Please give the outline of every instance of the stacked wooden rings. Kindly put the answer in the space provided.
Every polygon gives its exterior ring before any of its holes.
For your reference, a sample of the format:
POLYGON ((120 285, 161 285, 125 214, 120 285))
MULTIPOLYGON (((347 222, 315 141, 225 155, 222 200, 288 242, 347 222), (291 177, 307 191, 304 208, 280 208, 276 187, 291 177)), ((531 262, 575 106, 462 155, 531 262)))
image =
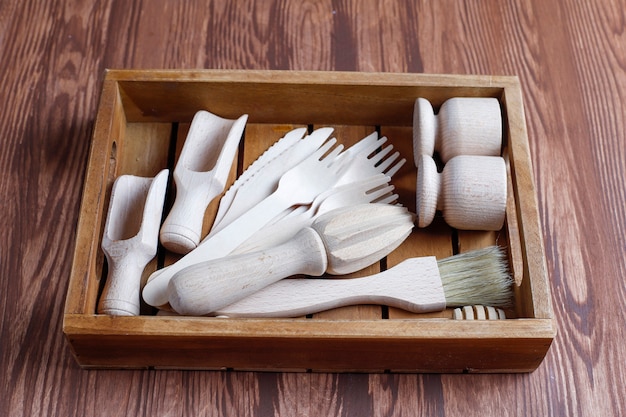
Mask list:
POLYGON ((507 177, 504 159, 500 156, 502 145, 502 117, 499 102, 494 98, 452 98, 445 101, 436 116, 430 102, 422 97, 415 101, 413 124, 413 142, 415 162, 417 169, 416 206, 419 227, 426 227, 432 223, 437 209, 441 211, 447 224, 454 228, 464 230, 500 230, 504 222, 507 194, 507 177), (436 151, 444 164, 443 171, 439 173, 433 157, 436 151))

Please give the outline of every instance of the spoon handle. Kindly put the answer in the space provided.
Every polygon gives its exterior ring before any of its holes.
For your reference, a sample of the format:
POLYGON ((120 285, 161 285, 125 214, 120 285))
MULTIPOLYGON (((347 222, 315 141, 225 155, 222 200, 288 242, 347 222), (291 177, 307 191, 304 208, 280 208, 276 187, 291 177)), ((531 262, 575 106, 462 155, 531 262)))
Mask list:
POLYGON ((196 264, 182 270, 174 275, 168 285, 168 299, 173 309, 180 314, 191 315, 205 315, 235 302, 277 281, 295 274, 322 275, 327 267, 327 259, 325 247, 318 233, 311 228, 304 228, 295 237, 284 244, 263 251, 233 256, 196 264))

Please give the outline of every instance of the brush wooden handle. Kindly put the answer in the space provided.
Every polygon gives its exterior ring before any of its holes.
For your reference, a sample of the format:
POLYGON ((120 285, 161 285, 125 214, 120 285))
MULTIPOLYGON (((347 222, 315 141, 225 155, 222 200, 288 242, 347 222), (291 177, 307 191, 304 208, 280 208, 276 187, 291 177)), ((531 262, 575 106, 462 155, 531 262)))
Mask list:
POLYGON ((277 282, 237 302, 215 311, 215 315, 231 317, 297 317, 347 305, 376 304, 391 306, 417 313, 440 311, 446 307, 446 302, 436 259, 432 256, 422 258, 411 258, 386 271, 365 277, 348 279, 288 279, 277 282))
POLYGON ((173 309, 180 314, 189 315, 204 315, 219 309, 251 294, 279 280, 296 274, 321 275, 327 270, 327 258, 324 244, 316 231, 310 228, 304 228, 294 238, 284 244, 263 251, 227 257, 197 264, 184 269, 173 276, 168 285, 168 300, 173 309))
POLYGON ((446 162, 458 155, 478 155, 495 156, 500 155, 502 143, 502 117, 499 101, 495 98, 482 98, 458 97, 445 100, 436 116, 430 102, 423 98, 418 98, 414 104, 413 135, 413 140, 415 163, 417 167, 421 155, 433 156, 434 152, 438 151, 443 162, 446 162))
POLYGON ((451 227, 464 230, 498 230, 502 228, 505 216, 507 192, 507 177, 504 159, 500 157, 463 155, 452 158, 445 166, 441 175, 437 171, 436 164, 430 156, 422 155, 419 161, 417 178, 416 199, 418 214, 418 226, 423 228, 431 224, 437 209, 441 210, 446 221, 451 227))
POLYGON ((147 265, 156 253, 156 246, 153 250, 147 245, 143 245, 139 242, 130 249, 124 245, 109 244, 104 250, 109 268, 103 292, 98 305, 98 313, 116 316, 136 316, 140 314, 140 290, 142 273, 147 265))

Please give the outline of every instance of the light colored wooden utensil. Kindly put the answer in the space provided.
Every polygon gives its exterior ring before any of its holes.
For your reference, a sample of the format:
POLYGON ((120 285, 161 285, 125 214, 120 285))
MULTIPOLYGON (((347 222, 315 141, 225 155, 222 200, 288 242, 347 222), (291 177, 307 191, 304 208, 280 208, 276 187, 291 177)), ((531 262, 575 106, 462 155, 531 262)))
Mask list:
MULTIPOLYGON (((224 227, 222 220, 226 213, 230 211, 229 217, 235 218, 251 207, 250 203, 246 202, 246 207, 235 208, 231 209, 232 202, 241 188, 241 194, 245 194, 251 189, 253 193, 257 194, 257 197, 247 199, 254 201, 258 199, 259 190, 254 188, 254 182, 247 182, 254 177, 255 181, 262 181, 270 184, 270 189, 264 197, 275 190, 280 177, 274 178, 270 171, 274 171, 273 165, 284 172, 287 165, 284 160, 288 158, 293 151, 284 152, 297 144, 302 148, 303 144, 299 142, 306 133, 306 128, 299 128, 291 131, 269 148, 242 173, 221 199, 217 214, 210 235, 215 233, 224 227), (263 168, 261 175, 256 174, 263 168)), ((352 158, 361 152, 369 149, 368 155, 376 150, 384 141, 380 142, 377 132, 373 132, 338 155, 338 160, 352 158)), ((308 142, 304 148, 304 153, 309 149, 317 150, 325 138, 329 137, 333 130, 332 128, 322 128, 314 131, 312 136, 306 136, 308 142)), ((346 181, 349 177, 345 173, 339 181, 346 181)), ((266 185, 261 189, 267 189, 266 185)), ((224 223, 230 223, 227 219, 224 223)))
POLYGON ((248 116, 244 115, 235 120, 222 118, 203 110, 196 113, 194 117, 173 174, 176 187, 176 196, 175 201, 160 231, 160 240, 164 247, 176 253, 185 254, 195 248, 200 241, 205 211, 210 202, 224 190, 245 126, 248 116))
POLYGON ((383 146, 387 141, 386 137, 378 138, 377 132, 374 132, 339 155, 338 160, 349 159, 349 165, 335 186, 343 185, 369 177, 381 173, 391 177, 401 168, 406 161, 404 158, 398 159, 401 154, 397 151, 391 155, 394 145, 383 146), (372 142, 372 138, 378 139, 372 142))
POLYGON ((415 101, 413 119, 413 142, 415 162, 416 167, 422 155, 433 156, 434 152, 438 151, 443 162, 448 161, 455 156, 462 155, 478 155, 495 156, 500 155, 502 144, 502 114, 498 99, 494 98, 457 97, 445 100, 436 116, 431 104, 426 98, 419 98, 415 101))
POLYGON ((431 224, 437 209, 441 210, 446 221, 451 227, 464 230, 498 230, 502 228, 505 216, 507 193, 507 176, 505 163, 503 157, 462 155, 453 158, 445 165, 443 172, 439 174, 434 160, 430 156, 422 155, 418 165, 416 196, 416 205, 418 213, 418 226, 423 228, 431 224))
POLYGON ((413 215, 404 207, 381 204, 365 204, 334 210, 319 217, 310 228, 303 228, 292 240, 271 249, 219 259, 194 265, 179 272, 173 277, 168 286, 168 299, 175 312, 187 315, 204 315, 229 305, 281 279, 298 274, 319 276, 326 272, 333 274, 346 274, 360 270, 378 261, 400 245, 410 233, 413 227, 413 215))
MULTIPOLYGON (((317 279, 297 278, 285 279, 274 283, 239 301, 215 311, 212 315, 231 317, 297 317, 339 307, 362 304, 377 304, 390 306, 416 313, 432 312, 470 303, 488 303, 495 306, 509 306, 512 301, 512 284, 504 256, 499 247, 490 247, 437 261, 434 257, 410 258, 386 271, 365 277, 345 279, 317 279)), ((458 318, 472 318, 466 314, 458 318)))
POLYGON ((507 318, 504 310, 491 306, 473 305, 456 308, 453 310, 453 319, 458 320, 503 320, 507 318))
POLYGON ((197 263, 226 256, 275 217, 289 207, 298 204, 309 204, 321 193, 325 190, 332 187, 340 176, 346 164, 336 161, 336 157, 342 151, 342 145, 337 146, 331 151, 336 142, 334 138, 326 143, 309 157, 288 171, 281 177, 277 190, 234 221, 209 238, 202 241, 198 247, 173 264, 155 272, 151 275, 142 292, 144 300, 150 305, 157 307, 167 303, 167 284, 173 275, 182 269, 197 263))
POLYGON ((241 185, 228 209, 220 221, 214 224, 208 238, 217 233, 276 191, 280 180, 285 173, 299 164, 316 152, 327 140, 333 132, 333 128, 321 128, 314 131, 309 135, 300 140, 267 163, 254 175, 241 185))
MULTIPOLYGON (((390 182, 391 178, 402 166, 407 161, 403 158, 397 161, 400 152, 391 153, 394 147, 390 145, 382 148, 388 138, 384 137, 379 138, 377 132, 373 132, 338 155, 337 161, 344 163, 348 166, 332 188, 317 196, 309 210, 302 206, 294 206, 289 208, 272 221, 270 225, 289 215, 303 215, 316 212, 320 202, 325 201, 323 208, 329 207, 334 203, 342 206, 348 204, 347 197, 349 187, 354 184, 354 195, 361 194, 360 189, 364 178, 369 179, 382 174, 390 178, 386 182, 390 182), (345 204, 340 203, 339 196, 347 200, 345 204), (338 187, 340 192, 335 192, 338 187)), ((363 195, 359 195, 358 199, 363 199, 363 195)), ((373 193, 366 197, 374 197, 373 193)), ((384 198, 389 199, 391 195, 384 198)))
POLYGON ((253 252, 269 248, 284 243, 294 236, 300 230, 305 227, 309 227, 315 220, 323 214, 339 208, 369 203, 389 204, 398 200, 398 194, 392 194, 394 186, 389 184, 390 178, 384 174, 380 173, 369 178, 335 187, 320 194, 308 208, 300 206, 306 210, 293 211, 279 220, 262 228, 236 249, 233 254, 253 252))
POLYGON ((221 197, 219 205, 211 231, 215 232, 219 224, 227 211, 228 211, 239 189, 262 168, 284 152, 303 138, 307 131, 306 127, 291 130, 271 146, 259 157, 243 171, 243 172, 229 188, 225 194, 221 197))
POLYGON ((122 175, 114 182, 101 246, 107 258, 108 276, 99 303, 98 312, 103 314, 129 316, 139 315, 140 306, 140 287, 143 270, 156 253, 158 244, 158 235, 167 185, 169 170, 162 170, 155 178, 146 178, 129 175, 122 175))

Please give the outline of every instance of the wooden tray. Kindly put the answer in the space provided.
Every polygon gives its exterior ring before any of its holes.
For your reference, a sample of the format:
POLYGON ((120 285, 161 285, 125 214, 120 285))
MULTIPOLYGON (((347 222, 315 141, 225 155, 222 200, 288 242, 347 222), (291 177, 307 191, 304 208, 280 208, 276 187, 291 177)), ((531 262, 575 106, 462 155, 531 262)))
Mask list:
MULTIPOLYGON (((85 368, 169 368, 357 372, 526 372, 534 370, 543 359, 555 335, 554 323, 520 87, 517 77, 322 72, 244 71, 141 71, 111 70, 106 73, 92 140, 64 318, 64 330, 77 362, 85 368), (463 321, 451 319, 451 311, 419 315, 381 306, 360 306, 343 308, 297 319, 235 319, 158 316, 148 308, 138 317, 111 317, 94 313, 106 273, 106 263, 100 245, 112 183, 121 173, 152 177, 163 167, 173 168, 194 112, 203 108, 223 117, 235 118, 247 112, 249 121, 232 179, 272 143, 295 126, 334 126, 337 139, 348 146, 377 128, 409 161, 393 179, 403 204, 415 211, 415 168, 413 164, 411 135, 413 106, 416 97, 428 98, 436 108, 447 98, 462 96, 496 97, 500 100, 504 116, 504 155, 510 175, 507 217, 504 228, 497 232, 467 232, 451 230, 439 216, 429 228, 417 229, 399 249, 364 273, 369 274, 394 265, 408 257, 434 255, 440 257, 496 243, 507 248, 515 284, 515 304, 504 321, 463 321)), ((162 250, 146 270, 146 276, 160 265, 169 264, 177 258, 162 250)), ((207 231, 217 207, 217 200, 206 213, 207 231)))

